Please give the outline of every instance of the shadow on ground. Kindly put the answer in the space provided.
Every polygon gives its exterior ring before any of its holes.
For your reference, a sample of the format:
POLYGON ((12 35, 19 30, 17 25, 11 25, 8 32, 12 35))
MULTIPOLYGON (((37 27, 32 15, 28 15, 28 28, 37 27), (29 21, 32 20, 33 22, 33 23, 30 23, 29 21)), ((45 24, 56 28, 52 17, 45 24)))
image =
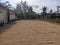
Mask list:
POLYGON ((10 28, 18 22, 13 22, 10 24, 8 24, 0 28, 0 35, 8 29, 10 28))

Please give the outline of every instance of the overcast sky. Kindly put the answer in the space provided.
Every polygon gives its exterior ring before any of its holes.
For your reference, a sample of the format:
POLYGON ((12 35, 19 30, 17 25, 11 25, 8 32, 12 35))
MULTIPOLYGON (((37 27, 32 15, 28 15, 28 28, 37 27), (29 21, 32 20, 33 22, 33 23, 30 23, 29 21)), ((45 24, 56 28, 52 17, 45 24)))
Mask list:
MULTIPOLYGON (((37 8, 33 8, 34 11, 38 13, 42 12, 41 11, 40 9, 44 6, 46 6, 50 9, 53 9, 55 12, 56 10, 57 5, 60 5, 60 0, 26 0, 27 1, 28 5, 34 6, 32 5, 40 6, 37 8)), ((15 7, 17 3, 19 3, 21 0, 2 0, 2 2, 8 1, 15 7)), ((23 0, 24 2, 25 0, 23 0)))

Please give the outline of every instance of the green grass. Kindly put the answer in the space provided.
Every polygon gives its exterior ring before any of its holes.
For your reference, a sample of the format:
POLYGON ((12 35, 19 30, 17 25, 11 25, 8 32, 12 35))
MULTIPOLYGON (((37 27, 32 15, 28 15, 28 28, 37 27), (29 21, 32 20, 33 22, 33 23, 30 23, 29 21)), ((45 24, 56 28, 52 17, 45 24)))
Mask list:
POLYGON ((42 18, 38 20, 45 21, 56 23, 60 23, 60 19, 48 19, 42 18))

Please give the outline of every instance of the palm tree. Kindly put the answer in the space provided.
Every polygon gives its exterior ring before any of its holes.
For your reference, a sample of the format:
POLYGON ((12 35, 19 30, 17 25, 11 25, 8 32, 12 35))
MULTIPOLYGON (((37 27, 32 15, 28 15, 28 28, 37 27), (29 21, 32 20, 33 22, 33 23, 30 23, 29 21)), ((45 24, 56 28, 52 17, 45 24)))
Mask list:
POLYGON ((8 8, 11 8, 12 7, 10 3, 8 2, 10 1, 7 1, 5 2, 8 8))
POLYGON ((9 1, 6 1, 7 9, 8 7, 7 12, 7 14, 8 18, 7 16, 8 22, 6 23, 10 23, 10 10, 9 12, 10 9, 8 8, 11 8, 11 4, 10 6, 9 1))
POLYGON ((51 15, 53 12, 53 10, 51 8, 49 12, 51 15))
POLYGON ((47 9, 48 8, 44 6, 42 9, 44 13, 45 12, 46 14, 47 9))
POLYGON ((47 7, 44 6, 42 9, 42 13, 41 14, 44 19, 47 15, 47 7))
POLYGON ((59 11, 60 6, 57 6, 57 13, 59 13, 60 9, 59 11))

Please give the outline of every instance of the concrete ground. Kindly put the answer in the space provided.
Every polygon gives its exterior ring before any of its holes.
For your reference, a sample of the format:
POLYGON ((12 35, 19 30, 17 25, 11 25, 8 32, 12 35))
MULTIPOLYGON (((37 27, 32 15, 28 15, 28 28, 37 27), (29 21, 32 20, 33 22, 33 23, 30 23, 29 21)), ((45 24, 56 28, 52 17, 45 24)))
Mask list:
POLYGON ((0 34, 0 45, 60 45, 60 25, 58 25, 46 22, 42 21, 39 21, 35 20, 37 21, 33 20, 24 20, 26 21, 22 20, 20 21, 16 21, 16 23, 8 28, 8 26, 5 30, 5 31, 0 34))

